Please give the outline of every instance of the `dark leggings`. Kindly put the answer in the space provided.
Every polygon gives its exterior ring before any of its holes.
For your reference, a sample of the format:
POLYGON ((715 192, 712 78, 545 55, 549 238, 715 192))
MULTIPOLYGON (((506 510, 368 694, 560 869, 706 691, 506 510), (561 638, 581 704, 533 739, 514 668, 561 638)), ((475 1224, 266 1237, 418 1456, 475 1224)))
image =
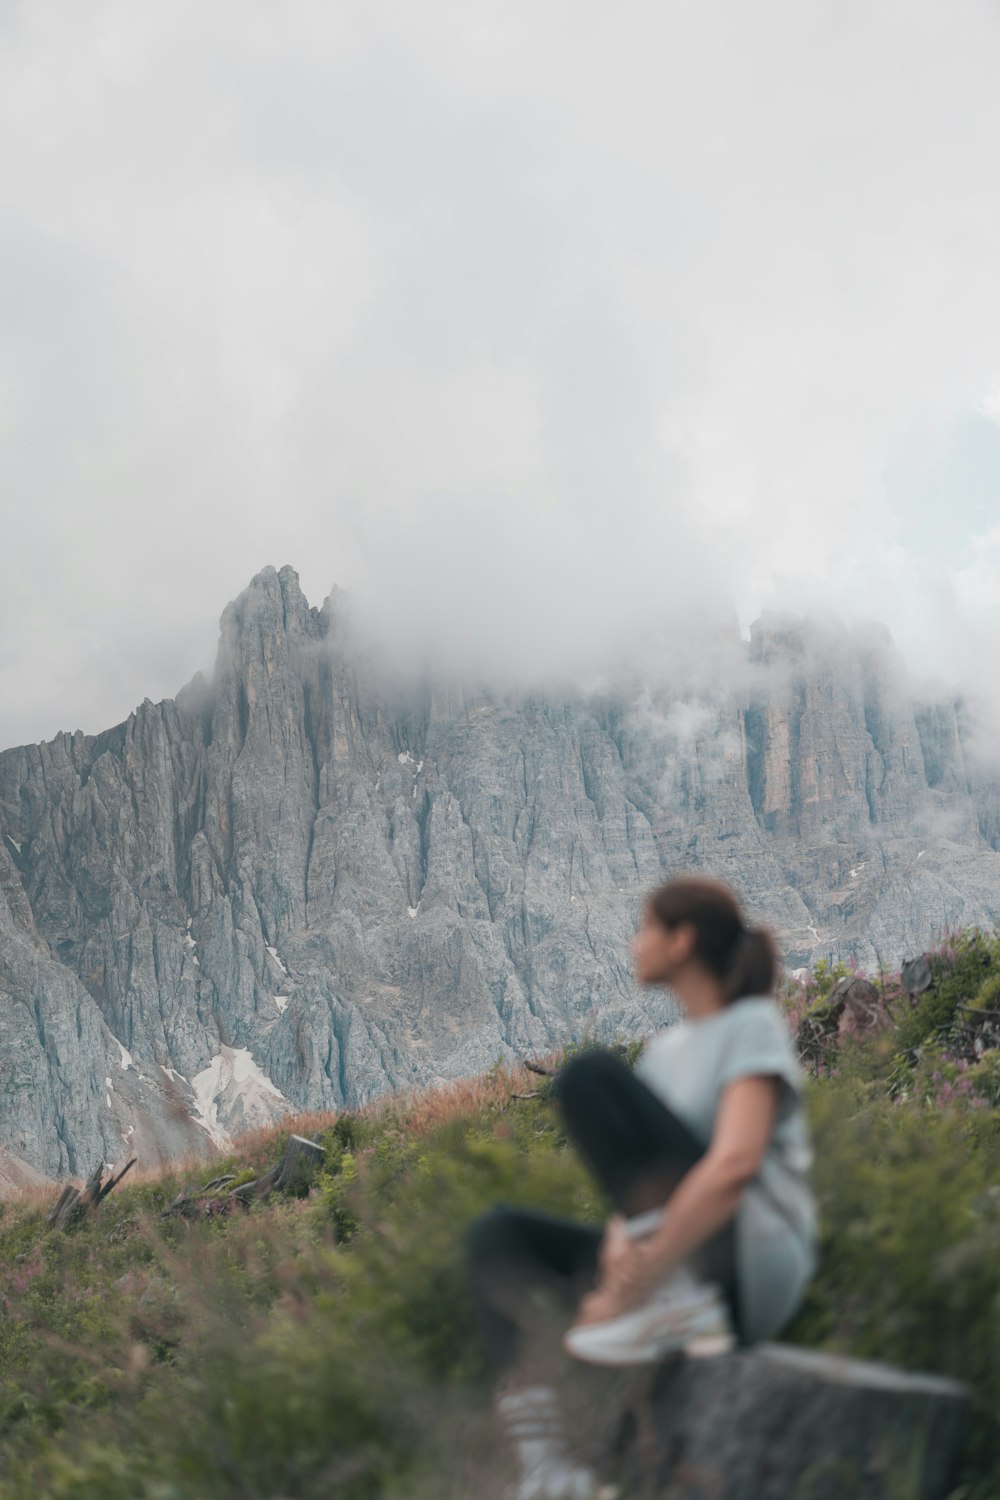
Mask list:
MULTIPOLYGON (((617 1057, 601 1049, 579 1054, 563 1067, 555 1081, 554 1092, 568 1136, 620 1215, 631 1217, 665 1204, 681 1179, 704 1154, 703 1146, 659 1098, 617 1057)), ((478 1320, 492 1368, 498 1373, 515 1362, 521 1342, 521 1327, 532 1288, 548 1289, 571 1309, 595 1283, 602 1229, 519 1207, 499 1205, 472 1223, 467 1240, 469 1269, 478 1320)), ((736 1293, 734 1226, 731 1221, 687 1260, 696 1273, 720 1286, 730 1305, 736 1327, 739 1323, 736 1293)))

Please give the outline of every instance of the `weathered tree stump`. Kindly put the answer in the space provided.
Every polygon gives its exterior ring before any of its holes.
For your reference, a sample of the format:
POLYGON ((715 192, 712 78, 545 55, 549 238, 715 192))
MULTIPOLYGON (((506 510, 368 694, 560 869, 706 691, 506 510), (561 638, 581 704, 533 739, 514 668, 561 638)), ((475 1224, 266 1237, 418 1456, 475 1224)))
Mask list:
POLYGON ((836 1037, 845 1018, 849 1018, 855 1029, 862 1032, 874 1029, 882 1016, 882 1001, 878 990, 870 981, 859 976, 847 976, 837 982, 826 999, 815 1003, 805 1012, 798 1026, 796 1045, 799 1056, 805 1061, 816 1062, 821 1060, 827 1047, 836 1037))
POLYGON ((906 961, 901 968, 900 980, 902 988, 911 998, 929 989, 933 983, 933 972, 928 954, 919 956, 906 961))
POLYGON ((968 1392, 958 1382, 937 1376, 908 1374, 893 1367, 779 1345, 766 1345, 713 1360, 676 1360, 631 1380, 624 1388, 616 1444, 629 1494, 640 1500, 789 1500, 798 1495, 818 1500, 944 1500, 960 1453, 968 1404, 968 1392))
POLYGON ((276 1189, 285 1192, 301 1190, 308 1186, 325 1157, 325 1150, 319 1142, 297 1135, 291 1135, 279 1166, 277 1178, 274 1185, 276 1189))
POLYGON ((116 1176, 112 1171, 105 1182, 104 1177, 105 1167, 103 1163, 98 1166, 82 1188, 68 1183, 63 1189, 48 1219, 50 1226, 60 1230, 66 1230, 89 1211, 94 1210, 122 1179, 135 1163, 136 1158, 131 1158, 116 1176))
POLYGON ((316 1142, 295 1134, 289 1137, 284 1153, 276 1166, 253 1182, 244 1184, 233 1190, 231 1196, 246 1201, 265 1197, 274 1190, 290 1193, 301 1193, 306 1190, 312 1178, 325 1156, 324 1148, 316 1142))

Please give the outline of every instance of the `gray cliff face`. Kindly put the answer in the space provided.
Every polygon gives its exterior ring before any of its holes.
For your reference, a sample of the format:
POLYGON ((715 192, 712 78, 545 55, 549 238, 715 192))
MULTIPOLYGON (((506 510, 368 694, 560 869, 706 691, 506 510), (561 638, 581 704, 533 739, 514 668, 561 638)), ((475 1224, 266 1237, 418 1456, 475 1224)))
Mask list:
POLYGON ((224 614, 216 674, 95 738, 78 734, 0 754, 0 1054, 5 1098, 0 1143, 49 1175, 84 1170, 131 1147, 146 1160, 211 1146, 228 1132, 298 1106, 328 1108, 466 1073, 579 1036, 646 1031, 669 1018, 669 1002, 634 990, 627 948, 643 893, 667 873, 707 869, 735 883, 757 917, 776 926, 791 966, 833 953, 889 966, 954 924, 1000 920, 1000 802, 995 781, 967 768, 963 727, 953 706, 909 703, 888 639, 764 618, 747 649, 731 642, 732 679, 595 695, 491 695, 429 682, 390 685, 355 635, 339 596, 311 610, 291 569, 265 570, 224 614))

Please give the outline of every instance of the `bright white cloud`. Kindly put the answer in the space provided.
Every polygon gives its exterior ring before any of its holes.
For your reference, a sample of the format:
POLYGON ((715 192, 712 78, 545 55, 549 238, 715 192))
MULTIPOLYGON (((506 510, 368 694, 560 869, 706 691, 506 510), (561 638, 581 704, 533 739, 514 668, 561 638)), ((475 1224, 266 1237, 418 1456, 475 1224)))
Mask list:
MULTIPOLYGON (((0 323, 0 458, 4 512, 0 561, 0 743, 114 721, 142 696, 166 694, 211 658, 219 609, 263 563, 293 561, 315 600, 336 580, 356 590, 395 637, 514 668, 579 662, 713 596, 731 598, 744 621, 766 604, 827 607, 886 618, 915 660, 960 658, 969 625, 957 568, 942 576, 938 550, 907 525, 906 496, 888 494, 884 474, 904 456, 912 465, 996 385, 1000 316, 994 285, 1000 245, 994 145, 1000 134, 1000 15, 990 0, 879 0, 860 8, 779 0, 744 3, 425 0, 418 6, 322 0, 72 4, 0 6, 0 323)), ((1000 630, 989 602, 975 632, 1000 630)))

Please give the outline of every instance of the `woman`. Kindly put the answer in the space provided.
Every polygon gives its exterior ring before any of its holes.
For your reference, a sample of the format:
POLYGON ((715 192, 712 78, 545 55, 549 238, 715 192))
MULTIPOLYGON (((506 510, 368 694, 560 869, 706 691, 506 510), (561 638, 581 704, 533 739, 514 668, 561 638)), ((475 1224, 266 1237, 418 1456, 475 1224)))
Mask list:
POLYGON ((552 1388, 514 1383, 523 1325, 534 1288, 548 1287, 578 1305, 563 1345, 577 1359, 600 1364, 649 1363, 677 1350, 703 1355, 774 1336, 796 1312, 814 1269, 815 1213, 807 1176, 811 1156, 801 1104, 801 1077, 781 1010, 770 996, 776 969, 774 945, 766 931, 747 927, 733 893, 715 881, 687 878, 669 882, 651 894, 632 950, 639 984, 670 986, 685 1015, 648 1045, 634 1071, 610 1053, 592 1050, 569 1061, 556 1080, 555 1093, 570 1137, 617 1210, 603 1231, 516 1207, 499 1207, 473 1224, 467 1244, 477 1308, 491 1362, 508 1387, 498 1406, 518 1449, 523 1476, 518 1500, 590 1500, 593 1478, 566 1459, 552 1388))

